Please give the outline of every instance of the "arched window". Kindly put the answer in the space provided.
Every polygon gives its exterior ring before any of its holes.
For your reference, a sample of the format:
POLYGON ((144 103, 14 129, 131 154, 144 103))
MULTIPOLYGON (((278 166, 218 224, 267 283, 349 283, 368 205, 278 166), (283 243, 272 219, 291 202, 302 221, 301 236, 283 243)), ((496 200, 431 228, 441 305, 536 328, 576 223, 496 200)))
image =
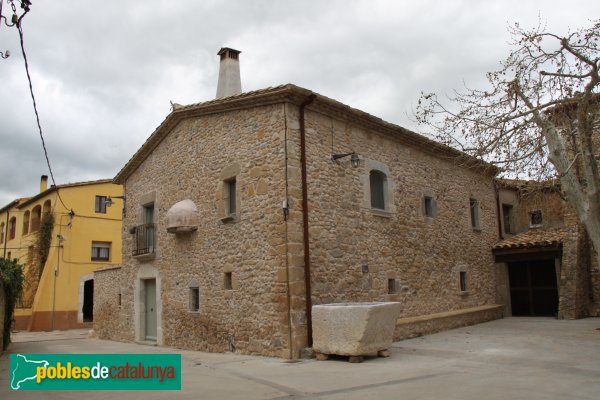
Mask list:
POLYGON ((8 240, 14 239, 16 235, 16 217, 12 217, 9 221, 9 238, 8 240))
POLYGON ((44 216, 50 214, 51 210, 51 199, 50 201, 49 199, 45 201, 43 205, 43 214, 44 216))
POLYGON ((386 209, 385 198, 385 187, 387 179, 386 175, 382 172, 377 170, 371 170, 369 178, 370 181, 371 207, 377 209, 384 210, 386 209))
POLYGON ((31 211, 26 211, 24 214, 23 221, 23 225, 22 230, 24 236, 29 233, 30 212, 31 211))
POLYGON ((5 228, 6 228, 4 223, 1 223, 0 226, 0 243, 2 243, 4 242, 5 234, 5 228))
POLYGON ((40 227, 41 217, 41 207, 42 206, 38 205, 37 206, 33 208, 31 216, 31 232, 33 232, 38 231, 40 227))

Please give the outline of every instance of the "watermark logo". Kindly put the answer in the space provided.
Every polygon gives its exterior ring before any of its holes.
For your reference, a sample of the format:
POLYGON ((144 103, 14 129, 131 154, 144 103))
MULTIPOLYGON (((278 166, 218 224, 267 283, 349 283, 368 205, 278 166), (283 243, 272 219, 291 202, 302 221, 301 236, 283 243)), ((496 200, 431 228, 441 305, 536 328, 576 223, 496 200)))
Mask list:
POLYGON ((10 390, 181 390, 181 354, 10 354, 10 390))

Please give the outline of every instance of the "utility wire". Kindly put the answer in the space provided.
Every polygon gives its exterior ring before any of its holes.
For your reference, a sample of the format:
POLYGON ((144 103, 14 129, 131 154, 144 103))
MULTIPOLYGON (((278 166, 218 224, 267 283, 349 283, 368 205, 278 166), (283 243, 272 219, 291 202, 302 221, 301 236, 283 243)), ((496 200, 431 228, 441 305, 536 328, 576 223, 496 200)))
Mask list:
POLYGON ((25 65, 26 74, 28 79, 29 87, 32 100, 38 128, 40 136, 45 157, 47 164, 52 182, 56 188, 57 196, 65 209, 69 210, 70 208, 66 206, 61 196, 60 197, 60 192, 55 180, 51 166, 43 134, 36 102, 33 89, 31 77, 29 71, 28 62, 26 52, 24 46, 24 39, 21 21, 26 14, 30 10, 26 9, 16 23, 19 34, 20 44, 25 65))

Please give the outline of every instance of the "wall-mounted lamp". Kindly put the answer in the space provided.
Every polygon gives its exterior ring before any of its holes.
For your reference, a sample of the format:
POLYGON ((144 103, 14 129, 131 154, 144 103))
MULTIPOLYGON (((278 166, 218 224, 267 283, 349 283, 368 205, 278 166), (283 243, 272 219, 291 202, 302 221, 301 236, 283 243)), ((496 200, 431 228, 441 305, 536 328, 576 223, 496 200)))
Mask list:
POLYGON ((355 152, 349 152, 351 153, 337 154, 332 154, 331 159, 333 160, 331 161, 336 161, 340 159, 345 157, 350 156, 350 160, 352 167, 357 168, 360 164, 360 159, 359 155, 355 152))
POLYGON ((109 207, 114 203, 113 199, 123 199, 123 200, 125 204, 126 199, 126 195, 122 195, 124 196, 113 196, 115 197, 107 196, 107 197, 105 201, 106 206, 109 207))

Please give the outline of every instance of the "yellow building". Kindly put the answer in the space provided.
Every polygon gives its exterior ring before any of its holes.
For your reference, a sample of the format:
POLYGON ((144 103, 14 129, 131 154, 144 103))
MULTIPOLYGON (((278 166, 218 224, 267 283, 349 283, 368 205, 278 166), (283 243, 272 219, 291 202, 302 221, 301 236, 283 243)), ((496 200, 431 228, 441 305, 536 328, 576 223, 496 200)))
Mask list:
POLYGON ((74 183, 48 187, 47 176, 42 176, 39 193, 31 198, 18 199, 0 209, 0 257, 16 260, 25 267, 25 281, 24 294, 15 311, 15 329, 37 331, 42 330, 67 329, 90 326, 93 319, 93 271, 99 267, 121 263, 121 235, 123 200, 115 200, 123 195, 122 186, 113 184, 111 179, 97 181, 74 183))

